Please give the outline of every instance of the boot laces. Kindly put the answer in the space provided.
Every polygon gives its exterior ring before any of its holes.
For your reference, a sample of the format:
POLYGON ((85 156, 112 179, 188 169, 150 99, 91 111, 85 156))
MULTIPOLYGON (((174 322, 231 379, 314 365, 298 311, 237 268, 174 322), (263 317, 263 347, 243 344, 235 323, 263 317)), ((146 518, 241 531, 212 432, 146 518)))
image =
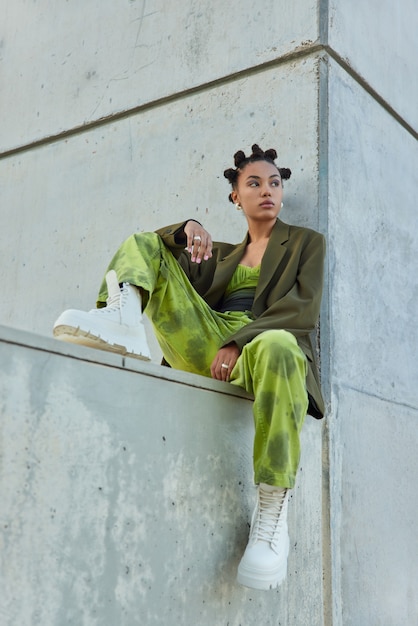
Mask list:
POLYGON ((128 284, 123 282, 123 286, 120 289, 118 293, 115 293, 109 296, 106 301, 106 306, 105 310, 108 310, 109 312, 117 310, 121 308, 125 302, 128 295, 128 284))
POLYGON ((286 499, 287 491, 286 489, 281 492, 274 491, 272 492, 264 491, 261 487, 259 490, 259 500, 253 527, 252 537, 253 541, 261 540, 270 543, 277 541, 279 534, 286 520, 286 499))

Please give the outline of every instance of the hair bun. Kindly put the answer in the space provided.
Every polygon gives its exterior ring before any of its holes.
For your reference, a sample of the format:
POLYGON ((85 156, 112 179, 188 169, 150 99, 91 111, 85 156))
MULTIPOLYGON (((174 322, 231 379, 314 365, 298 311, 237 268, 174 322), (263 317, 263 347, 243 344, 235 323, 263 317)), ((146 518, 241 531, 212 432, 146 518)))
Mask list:
POLYGON ((250 156, 254 156, 256 155, 262 157, 265 155, 264 151, 260 148, 258 144, 253 144, 252 147, 252 155, 250 156))
POLYGON ((241 150, 234 154, 234 162, 236 167, 240 167, 239 166, 242 162, 246 160, 246 158, 245 153, 241 150))
POLYGON ((279 168, 279 170, 281 177, 283 180, 287 180, 290 178, 291 174, 291 170, 288 168, 279 168))
POLYGON ((236 170, 232 168, 227 168, 229 169, 224 170, 224 177, 228 179, 230 182, 236 178, 236 170))
POLYGON ((274 148, 270 148, 264 152, 265 157, 266 157, 272 160, 273 162, 277 157, 277 153, 275 149, 274 148))

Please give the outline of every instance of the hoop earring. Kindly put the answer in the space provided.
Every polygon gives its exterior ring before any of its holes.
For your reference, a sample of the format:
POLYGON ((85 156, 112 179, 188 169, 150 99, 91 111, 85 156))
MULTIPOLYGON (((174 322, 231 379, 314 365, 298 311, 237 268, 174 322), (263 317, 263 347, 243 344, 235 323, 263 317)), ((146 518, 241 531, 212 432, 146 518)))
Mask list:
POLYGON ((242 207, 239 203, 235 203, 235 206, 236 210, 240 211, 241 209, 242 211, 242 207))

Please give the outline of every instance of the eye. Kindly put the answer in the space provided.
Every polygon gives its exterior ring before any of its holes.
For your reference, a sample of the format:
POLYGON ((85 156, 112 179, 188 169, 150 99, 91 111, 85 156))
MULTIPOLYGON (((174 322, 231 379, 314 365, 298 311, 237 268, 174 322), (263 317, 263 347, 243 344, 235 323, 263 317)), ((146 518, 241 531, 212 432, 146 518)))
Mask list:
POLYGON ((280 187, 280 182, 279 180, 275 180, 272 182, 272 186, 276 187, 280 187))
POLYGON ((258 182, 256 181, 251 181, 249 184, 250 187, 254 187, 258 186, 258 182))

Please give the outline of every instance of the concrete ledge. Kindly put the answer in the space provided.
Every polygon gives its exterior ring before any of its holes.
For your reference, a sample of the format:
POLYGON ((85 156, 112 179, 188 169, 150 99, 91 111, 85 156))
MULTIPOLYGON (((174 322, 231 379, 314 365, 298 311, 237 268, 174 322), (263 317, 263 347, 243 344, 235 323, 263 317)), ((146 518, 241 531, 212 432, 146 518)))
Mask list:
POLYGON ((303 435, 303 454, 299 481, 290 506, 291 550, 287 582, 276 592, 257 592, 240 587, 235 583, 236 568, 246 543, 254 495, 251 460, 253 432, 251 402, 232 386, 137 361, 127 366, 120 357, 5 328, 0 332, 1 482, 0 486, 1 618, 3 626, 28 625, 64 626, 68 624, 107 626, 157 625, 272 624, 322 625, 321 504, 321 426, 309 417, 303 435))
POLYGON ((184 384, 193 387, 214 391, 218 393, 244 398, 248 400, 253 400, 252 396, 243 390, 232 385, 194 374, 164 367, 159 364, 140 360, 86 347, 59 341, 52 337, 48 337, 0 325, 0 342, 22 346, 88 362, 99 364, 140 373, 144 375, 184 384))

